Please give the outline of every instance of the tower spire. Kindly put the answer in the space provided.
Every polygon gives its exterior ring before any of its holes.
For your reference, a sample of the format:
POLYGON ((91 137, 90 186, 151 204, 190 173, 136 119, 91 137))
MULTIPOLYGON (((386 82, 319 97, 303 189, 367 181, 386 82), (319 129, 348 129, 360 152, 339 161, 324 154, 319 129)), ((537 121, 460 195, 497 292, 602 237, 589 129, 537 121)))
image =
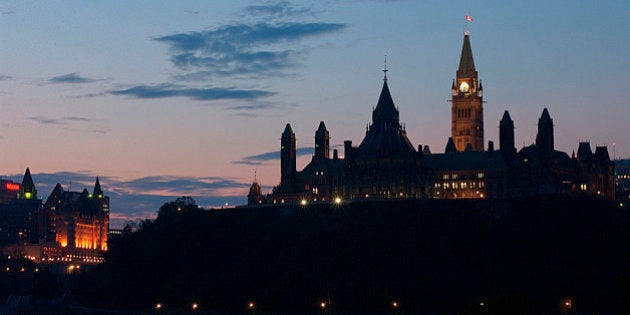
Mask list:
POLYGON ((464 33, 464 38, 460 60, 459 67, 457 71, 457 77, 476 77, 476 71, 474 63, 472 51, 468 32, 464 33))
POLYGON ((388 72, 387 65, 387 56, 385 53, 384 62, 384 69, 382 70, 384 74, 384 81, 387 81, 387 70, 388 72))

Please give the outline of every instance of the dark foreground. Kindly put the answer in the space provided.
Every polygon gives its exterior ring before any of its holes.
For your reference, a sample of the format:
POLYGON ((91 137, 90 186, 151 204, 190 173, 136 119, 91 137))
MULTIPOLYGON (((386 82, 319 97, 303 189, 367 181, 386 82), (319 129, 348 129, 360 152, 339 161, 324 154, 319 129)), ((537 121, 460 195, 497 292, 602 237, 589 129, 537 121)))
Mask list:
POLYGON ((137 310, 144 313, 153 311, 157 302, 163 304, 162 313, 191 312, 192 303, 199 303, 198 312, 317 313, 321 312, 385 314, 389 313, 518 314, 626 314, 630 313, 630 215, 628 211, 602 201, 555 196, 536 199, 497 202, 464 200, 379 201, 336 205, 327 204, 203 211, 190 204, 174 202, 163 206, 156 222, 145 222, 140 230, 113 242, 106 262, 81 276, 74 287, 76 298, 83 306, 114 310, 137 310))

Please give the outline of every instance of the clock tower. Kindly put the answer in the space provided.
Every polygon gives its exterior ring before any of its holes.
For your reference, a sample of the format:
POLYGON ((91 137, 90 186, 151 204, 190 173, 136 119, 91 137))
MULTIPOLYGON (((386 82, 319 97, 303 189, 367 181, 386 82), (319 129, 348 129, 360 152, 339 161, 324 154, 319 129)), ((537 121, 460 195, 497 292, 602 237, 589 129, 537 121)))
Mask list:
POLYGON ((470 43, 469 34, 465 32, 459 67, 456 73, 456 78, 452 84, 452 138, 455 144, 457 151, 464 151, 470 144, 470 148, 475 151, 484 151, 484 145, 483 104, 483 89, 478 77, 475 67, 470 43))

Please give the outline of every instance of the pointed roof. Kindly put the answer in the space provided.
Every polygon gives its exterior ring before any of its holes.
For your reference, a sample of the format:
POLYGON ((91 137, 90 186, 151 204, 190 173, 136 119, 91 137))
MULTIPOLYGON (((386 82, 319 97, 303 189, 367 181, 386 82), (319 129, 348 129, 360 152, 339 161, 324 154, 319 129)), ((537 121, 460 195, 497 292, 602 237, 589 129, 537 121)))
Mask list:
POLYGON ((579 160, 583 161, 587 161, 593 158, 594 157, 589 142, 580 142, 578 148, 577 156, 579 160))
POLYGON ((316 132, 316 134, 325 134, 327 131, 327 129, 324 122, 325 121, 321 121, 316 132))
POLYGON ((539 120, 539 124, 542 123, 552 123, 552 118, 551 118, 547 108, 544 108, 543 112, 539 120))
POLYGON ((445 153, 452 153, 456 152, 456 149, 454 141, 452 137, 449 137, 448 140, 445 150, 445 153))
POLYGON ((393 101, 391 94, 389 90, 387 82, 387 78, 385 78, 381 92, 378 100, 377 105, 373 112, 373 123, 377 123, 377 121, 387 121, 392 120, 399 121, 399 112, 396 108, 393 101))
POLYGON ((96 182, 94 187, 93 194, 91 194, 97 198, 101 199, 103 196, 103 191, 102 191, 99 179, 99 178, 97 175, 96 182))
POLYGON ((288 136, 293 136, 294 134, 294 133, 291 127, 290 123, 287 123, 285 128, 282 134, 283 137, 288 136))
POLYGON ((461 55, 460 60, 459 67, 457 71, 457 77, 471 77, 476 76, 476 71, 474 63, 472 51, 469 36, 468 34, 465 34, 464 37, 461 55))
POLYGON ((508 110, 505 110, 502 118, 500 122, 500 126, 508 126, 513 125, 513 121, 510 116, 508 110))
POLYGON ((31 173, 29 168, 27 168, 24 175, 22 183, 22 186, 25 190, 30 191, 34 188, 34 183, 32 178, 31 173))
POLYGON ((601 162, 610 162, 610 159, 607 148, 606 146, 596 146, 595 155, 596 158, 601 162))

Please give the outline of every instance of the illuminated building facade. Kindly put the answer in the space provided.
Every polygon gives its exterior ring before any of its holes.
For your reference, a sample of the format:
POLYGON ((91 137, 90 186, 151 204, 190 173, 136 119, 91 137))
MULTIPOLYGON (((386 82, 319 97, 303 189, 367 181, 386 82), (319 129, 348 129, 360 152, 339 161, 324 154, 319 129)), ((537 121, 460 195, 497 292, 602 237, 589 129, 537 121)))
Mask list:
POLYGON ((6 180, 0 180, 0 245, 5 254, 25 257, 46 262, 68 262, 97 263, 102 261, 102 252, 107 250, 107 239, 109 224, 109 197, 104 195, 98 177, 91 195, 85 188, 82 192, 64 191, 60 184, 57 184, 44 205, 39 197, 29 169, 27 169, 21 184, 6 180))
POLYGON ((443 153, 434 153, 426 146, 418 145, 417 151, 407 137, 405 126, 400 123, 398 109, 394 104, 388 85, 386 69, 383 84, 377 104, 372 113, 372 123, 368 125, 363 141, 356 148, 351 141, 344 141, 344 158, 339 158, 336 150, 329 157, 329 132, 321 121, 315 135, 315 150, 311 161, 299 172, 296 168, 296 137, 290 125, 286 125, 281 138, 281 181, 270 194, 263 196, 257 181, 252 186, 248 199, 250 205, 265 203, 299 203, 329 201, 338 198, 354 200, 376 198, 444 198, 448 199, 469 198, 484 198, 495 199, 559 193, 589 195, 611 198, 615 197, 614 164, 610 159, 606 147, 596 147, 594 154, 588 143, 580 143, 577 155, 571 156, 554 148, 553 120, 545 107, 538 122, 538 131, 535 144, 516 151, 514 136, 514 123, 506 110, 499 124, 499 147, 496 151, 492 140, 484 149, 483 106, 483 91, 473 60, 469 35, 465 34, 459 66, 451 87, 452 97, 451 102, 452 132, 443 153))
POLYGON ((45 216, 48 220, 43 223, 46 225, 45 242, 55 242, 63 251, 76 254, 98 252, 107 250, 107 238, 109 222, 109 197, 103 194, 98 177, 92 193, 85 189, 81 192, 65 191, 58 182, 44 205, 45 216))

